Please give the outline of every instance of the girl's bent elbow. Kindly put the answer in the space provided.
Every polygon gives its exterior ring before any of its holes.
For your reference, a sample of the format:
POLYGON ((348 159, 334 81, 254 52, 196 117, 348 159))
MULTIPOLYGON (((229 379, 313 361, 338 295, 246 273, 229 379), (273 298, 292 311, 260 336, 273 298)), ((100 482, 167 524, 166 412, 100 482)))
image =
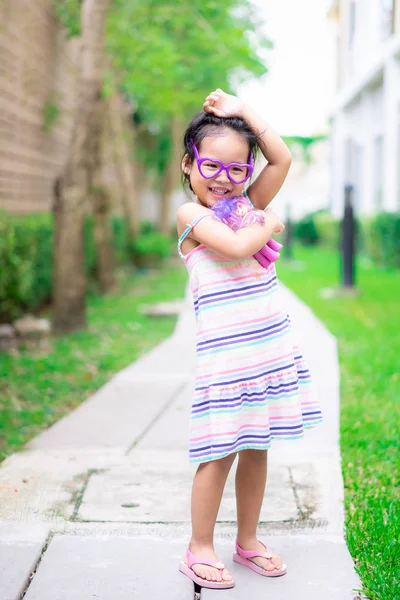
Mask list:
POLYGON ((287 151, 285 159, 285 164, 289 170, 292 162, 292 154, 290 150, 288 148, 287 151))
POLYGON ((243 253, 237 249, 234 250, 233 249, 230 258, 234 259, 235 260, 242 260, 240 259, 244 258, 243 253))
POLYGON ((228 249, 225 247, 221 254, 227 258, 234 260, 239 260, 244 257, 243 256, 241 250, 235 246, 233 246, 228 249))
POLYGON ((247 245, 243 244, 237 244, 232 250, 233 256, 231 257, 237 260, 241 260, 247 258, 252 254, 248 251, 247 245))

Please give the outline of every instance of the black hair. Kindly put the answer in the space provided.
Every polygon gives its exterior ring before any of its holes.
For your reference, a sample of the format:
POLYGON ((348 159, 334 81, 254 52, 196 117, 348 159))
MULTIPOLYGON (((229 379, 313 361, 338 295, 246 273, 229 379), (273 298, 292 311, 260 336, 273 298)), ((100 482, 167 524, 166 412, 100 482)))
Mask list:
MULTIPOLYGON (((248 141, 249 149, 249 156, 251 155, 255 162, 258 148, 258 139, 257 134, 253 133, 246 121, 238 117, 221 118, 204 111, 195 115, 189 124, 183 138, 184 152, 184 156, 187 155, 192 163, 195 158, 195 156, 191 141, 192 139, 200 152, 200 146, 205 137, 212 136, 216 137, 221 134, 223 129, 230 129, 240 134, 248 141)), ((189 174, 182 172, 182 184, 185 190, 189 189, 193 192, 190 182, 190 178, 189 174)))

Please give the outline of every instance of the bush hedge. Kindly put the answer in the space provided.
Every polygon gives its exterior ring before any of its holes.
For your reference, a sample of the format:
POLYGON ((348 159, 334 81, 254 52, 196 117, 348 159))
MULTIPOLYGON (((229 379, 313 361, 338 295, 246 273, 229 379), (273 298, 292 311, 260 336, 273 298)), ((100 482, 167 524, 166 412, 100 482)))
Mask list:
POLYGON ((314 217, 316 229, 318 233, 319 243, 325 247, 336 250, 340 248, 341 241, 340 228, 340 222, 329 213, 325 211, 320 213, 315 213, 314 217))
MULTIPOLYGON (((53 230, 52 214, 17 217, 1 211, 0 216, 0 323, 8 322, 20 316, 24 311, 37 309, 50 301, 52 292, 53 230)), ((124 219, 119 217, 114 217, 112 221, 112 234, 115 259, 118 264, 130 261, 131 255, 127 225, 124 219)), ((88 216, 85 223, 85 255, 86 269, 89 279, 93 279, 96 265, 96 255, 93 232, 93 223, 92 218, 88 216)))
POLYGON ((49 298, 51 287, 52 251, 53 236, 50 215, 33 216, 17 218, 1 212, 0 219, 0 323, 18 317, 25 308, 35 309, 49 298))
POLYGON ((320 240, 320 236, 316 226, 315 218, 314 214, 311 213, 306 215, 296 222, 294 223, 293 232, 294 237, 298 239, 305 245, 313 245, 318 244, 320 240))
MULTIPOLYGON (((400 268, 400 213, 382 212, 370 217, 366 217, 356 220, 356 245, 359 253, 369 257, 374 262, 382 266, 400 268)), ((305 245, 319 244, 339 251, 341 242, 341 222, 326 211, 318 211, 314 213, 310 213, 295 223, 293 228, 294 236, 299 242, 305 245)))
POLYGON ((375 262, 382 265, 391 267, 400 268, 400 213, 381 212, 372 218, 366 219, 363 228, 363 244, 366 252, 371 259, 375 262))

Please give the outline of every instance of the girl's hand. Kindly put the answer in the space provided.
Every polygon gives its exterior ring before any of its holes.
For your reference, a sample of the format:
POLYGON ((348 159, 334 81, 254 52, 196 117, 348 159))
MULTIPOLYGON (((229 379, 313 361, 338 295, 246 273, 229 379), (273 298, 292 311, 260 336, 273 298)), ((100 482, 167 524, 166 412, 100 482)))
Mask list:
POLYGON ((285 227, 278 216, 269 208, 268 208, 264 211, 266 216, 265 223, 265 225, 268 225, 273 227, 273 233, 278 234, 284 231, 285 227))
POLYGON ((218 89, 208 95, 203 105, 204 112, 205 111, 215 115, 215 116, 224 118, 231 117, 241 117, 245 104, 244 102, 235 96, 227 94, 220 89, 218 89))

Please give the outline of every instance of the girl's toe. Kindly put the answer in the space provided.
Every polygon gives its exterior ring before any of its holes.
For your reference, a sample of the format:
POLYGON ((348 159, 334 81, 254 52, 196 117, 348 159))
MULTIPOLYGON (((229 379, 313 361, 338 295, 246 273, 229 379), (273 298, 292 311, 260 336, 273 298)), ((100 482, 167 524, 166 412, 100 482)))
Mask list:
POLYGON ((207 579, 207 572, 205 568, 203 567, 198 567, 195 571, 198 576, 203 579, 207 579))

